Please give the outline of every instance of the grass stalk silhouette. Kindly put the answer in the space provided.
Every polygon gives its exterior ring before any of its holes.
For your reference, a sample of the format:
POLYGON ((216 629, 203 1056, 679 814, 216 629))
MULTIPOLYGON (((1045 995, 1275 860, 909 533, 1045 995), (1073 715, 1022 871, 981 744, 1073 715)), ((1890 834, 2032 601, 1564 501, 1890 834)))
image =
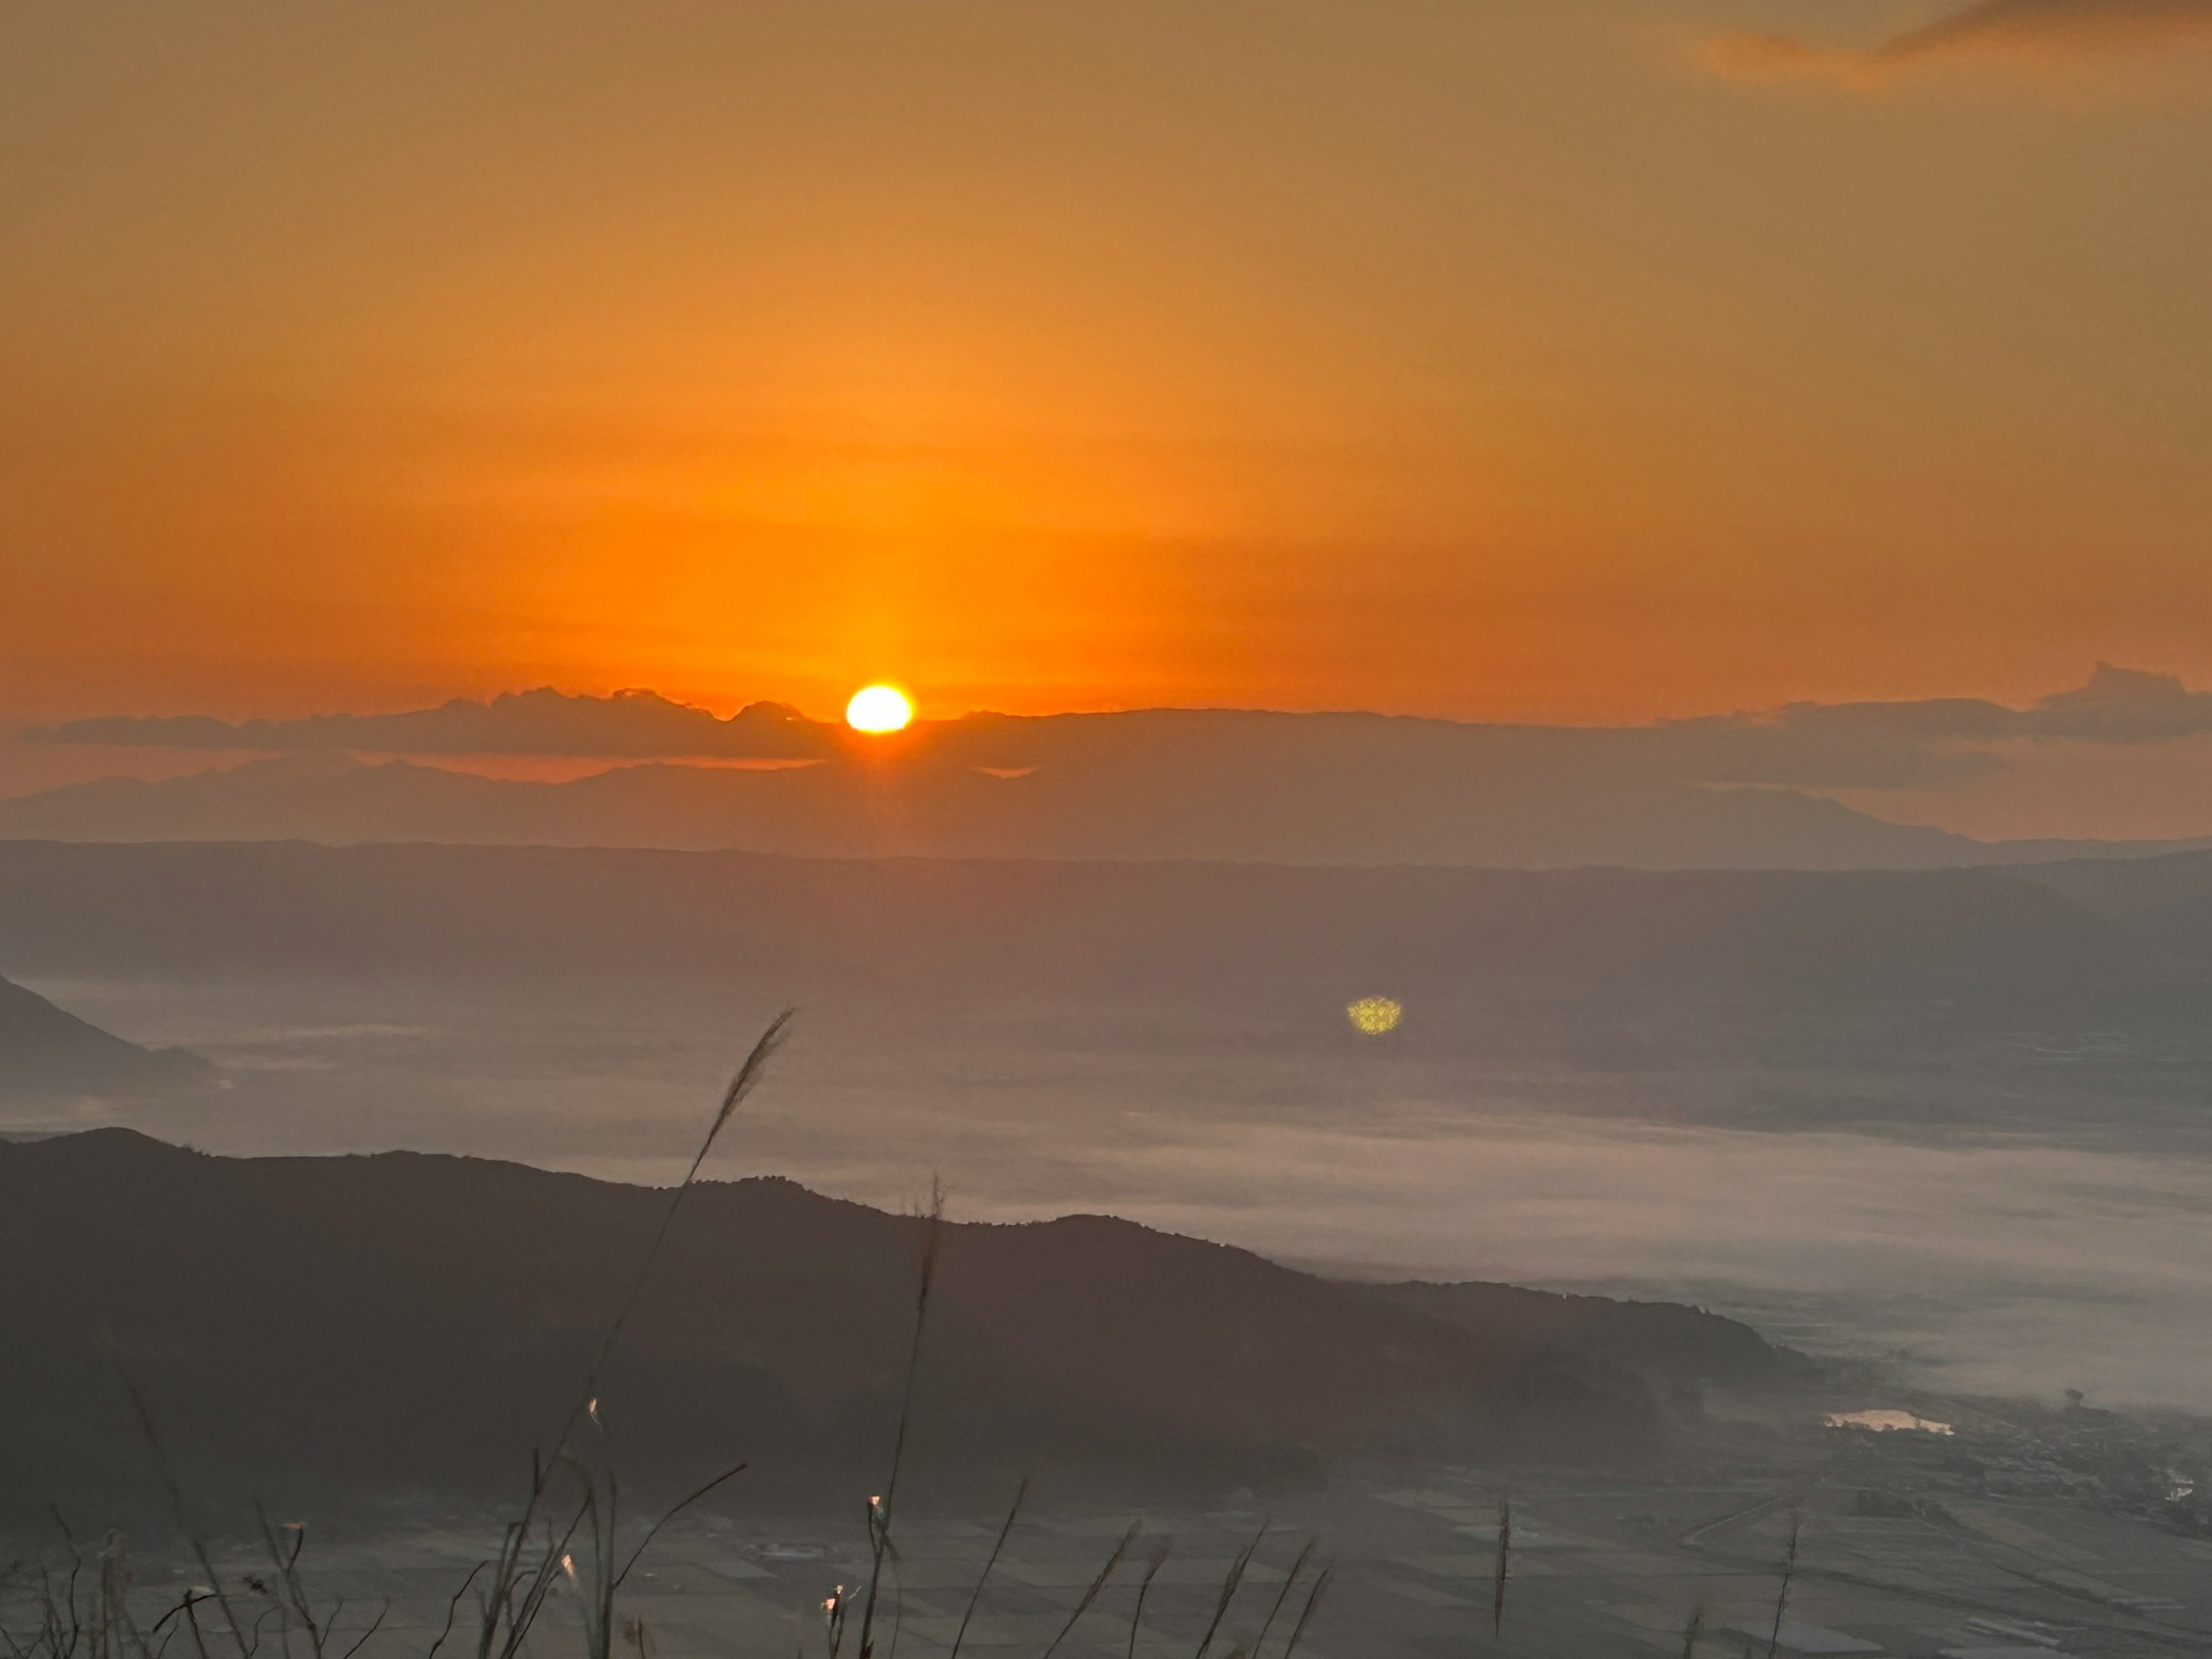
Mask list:
POLYGON ((1206 1659, 1236 1596, 1252 1559, 1266 1535, 1267 1524, 1263 1522, 1259 1532, 1231 1563, 1224 1577, 1221 1591, 1211 1620, 1193 1659, 1206 1659))
POLYGON ((1292 1659, 1334 1575, 1333 1564, 1326 1564, 1315 1579, 1300 1616, 1284 1651, 1283 1659, 1292 1659))
POLYGON ((914 1401, 944 1229, 945 1194, 941 1183, 933 1182, 930 1206, 921 1218, 921 1246, 914 1324, 888 1477, 883 1494, 870 1499, 867 1513, 872 1557, 871 1571, 863 1605, 859 1640, 860 1659, 873 1659, 872 1632, 886 1556, 893 1548, 890 1529, 912 1419, 914 1401))
POLYGON ((1780 1632, 1784 1621, 1789 1597, 1798 1557, 1802 1520, 1802 1511, 1793 1510, 1767 1652, 1767 1659, 1776 1659, 1780 1648, 1780 1632))
POLYGON ((957 1659, 988 1583, 1031 1491, 1032 1479, 1025 1475, 1021 1482, 969 1597, 950 1650, 948 1659, 957 1659))
POLYGON ((1511 1544, 1512 1519, 1510 1497, 1503 1497, 1500 1501, 1494 1577, 1493 1613, 1493 1636, 1502 1638, 1502 1630, 1506 1605, 1511 1544))
POLYGON ((627 1293, 614 1312, 574 1404, 555 1437, 550 1455, 534 1457, 532 1483, 520 1519, 510 1525, 493 1567, 493 1583, 481 1603, 477 1659, 512 1659, 550 1594, 569 1553, 563 1547, 577 1528, 573 1522, 558 1545, 550 1542, 526 1571, 535 1523, 547 1500, 554 1469, 564 1462, 580 1423, 596 1419, 600 1381, 702 1167, 737 1109, 758 1084, 796 1013, 787 1007, 771 1020, 735 1073, 684 1176, 672 1193, 657 1230, 640 1261, 627 1293))
POLYGON ((1171 1544, 1163 1543, 1154 1550, 1139 1586, 1131 1618, 1127 1659, 1134 1659, 1146 1605, 1155 1577, 1164 1566, 1170 1553, 1171 1544))
POLYGON ((1133 1524, 1127 1528, 1086 1589, 1058 1634, 1044 1651, 1042 1659, 1051 1659, 1093 1605, 1112 1576, 1127 1557, 1140 1532, 1140 1525, 1133 1524))
POLYGON ((1310 1535, 1293 1562, 1276 1597, 1253 1641, 1251 1650, 1252 1659, 1258 1659, 1267 1637, 1297 1582, 1317 1547, 1318 1539, 1310 1535))

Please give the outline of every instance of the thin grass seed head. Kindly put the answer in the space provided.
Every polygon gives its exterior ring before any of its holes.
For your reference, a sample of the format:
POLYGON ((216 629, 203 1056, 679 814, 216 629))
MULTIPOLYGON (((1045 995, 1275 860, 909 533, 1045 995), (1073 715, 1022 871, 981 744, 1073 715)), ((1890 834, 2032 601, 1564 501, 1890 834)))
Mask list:
POLYGON ((763 1033, 732 1079, 721 1103, 708 1139, 709 1146, 738 1105, 757 1081, 767 1063, 781 1043, 788 1025, 796 1015, 796 1007, 787 1007, 777 1015, 763 1033))

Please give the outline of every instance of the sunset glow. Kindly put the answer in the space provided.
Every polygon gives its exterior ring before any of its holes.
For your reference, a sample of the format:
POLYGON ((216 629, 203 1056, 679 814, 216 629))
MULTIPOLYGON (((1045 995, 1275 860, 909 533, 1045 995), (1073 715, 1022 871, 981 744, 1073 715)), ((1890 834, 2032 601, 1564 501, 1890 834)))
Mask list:
POLYGON ((410 13, 404 46, 361 58, 332 13, 252 55, 181 23, 111 29, 95 9, 31 7, 0 42, 55 80, 9 105, 15 153, 73 158, 20 180, 0 286, 13 356, 0 404, 0 717, 211 708, 269 716, 530 686, 647 687, 727 709, 759 696, 833 714, 858 660, 894 660, 950 712, 1221 704, 1598 723, 1857 697, 2039 695, 2105 658, 2212 679, 2202 467, 2212 411, 2180 365, 2202 349, 2201 100, 2114 88, 2078 98, 2021 76, 1975 85, 1966 40, 1872 97, 1716 72, 1702 11, 1599 0, 1571 7, 1401 9, 1245 37, 1152 5, 862 26, 815 9, 675 8, 646 27, 587 11, 503 69, 497 94, 422 66, 506 60, 495 9, 410 13), (160 86, 132 123, 94 123, 102 88, 160 86), (315 213, 294 211, 299 176, 322 181, 315 213))

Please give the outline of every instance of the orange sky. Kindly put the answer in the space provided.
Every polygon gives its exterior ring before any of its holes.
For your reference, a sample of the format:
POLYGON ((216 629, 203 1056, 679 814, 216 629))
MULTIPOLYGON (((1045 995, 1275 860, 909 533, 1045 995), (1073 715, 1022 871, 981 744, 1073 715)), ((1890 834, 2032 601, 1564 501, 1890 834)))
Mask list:
POLYGON ((1534 6, 965 3, 292 4, 25 2, 0 27, 0 720, 121 710, 281 714, 555 683, 580 691, 643 684, 725 708, 766 695, 828 714, 866 677, 914 684, 927 713, 1210 702, 1596 721, 1824 697, 1972 693, 2021 700, 2078 680, 2098 657, 2212 679, 2212 62, 2183 40, 2001 41, 1869 76, 1729 76, 1706 43, 1747 29, 1864 46, 1959 8, 1876 0, 1571 0, 1534 6))

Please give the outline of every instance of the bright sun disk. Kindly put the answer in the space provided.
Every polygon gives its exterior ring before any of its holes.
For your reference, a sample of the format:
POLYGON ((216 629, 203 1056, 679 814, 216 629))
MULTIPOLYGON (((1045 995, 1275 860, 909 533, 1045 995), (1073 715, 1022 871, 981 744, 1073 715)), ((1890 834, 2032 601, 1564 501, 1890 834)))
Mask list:
POLYGON ((903 729, 912 719, 913 710, 908 698, 895 687, 884 684, 872 684, 856 692, 848 703, 845 717, 849 726, 859 732, 875 733, 892 732, 903 729))

